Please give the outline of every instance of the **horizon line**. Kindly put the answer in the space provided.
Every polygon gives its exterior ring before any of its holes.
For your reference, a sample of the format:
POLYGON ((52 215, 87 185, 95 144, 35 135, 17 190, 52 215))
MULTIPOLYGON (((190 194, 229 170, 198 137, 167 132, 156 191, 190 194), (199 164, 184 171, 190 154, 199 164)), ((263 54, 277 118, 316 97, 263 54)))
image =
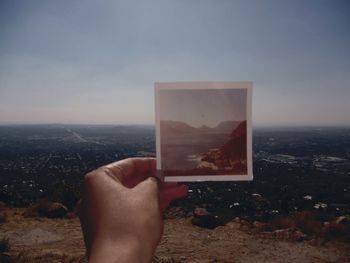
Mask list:
MULTIPOLYGON (((71 125, 94 126, 151 126, 155 127, 157 125, 154 123, 98 123, 78 123, 80 122, 75 123, 53 122, 54 123, 46 122, 0 122, 0 126, 37 126, 41 125, 46 126, 67 125, 67 126, 71 125)), ((252 128, 318 128, 322 127, 327 128, 350 128, 350 124, 267 124, 255 123, 257 124, 252 123, 252 128)))

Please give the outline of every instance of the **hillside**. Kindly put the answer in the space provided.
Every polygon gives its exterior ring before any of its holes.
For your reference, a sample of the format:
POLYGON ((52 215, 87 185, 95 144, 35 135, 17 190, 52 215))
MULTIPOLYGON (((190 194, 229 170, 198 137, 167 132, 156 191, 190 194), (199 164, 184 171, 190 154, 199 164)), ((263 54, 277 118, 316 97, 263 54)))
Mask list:
MULTIPOLYGON (((282 237, 261 233, 256 233, 252 227, 242 222, 230 221, 225 225, 212 230, 192 226, 190 217, 175 217, 165 220, 164 235, 155 255, 153 263, 190 262, 199 263, 220 262, 239 263, 266 262, 274 263, 285 262, 310 262, 321 263, 338 262, 350 262, 349 243, 337 241, 331 241, 323 243, 318 243, 314 240, 294 241, 286 237, 282 237)), ((10 254, 18 259, 18 262, 85 262, 83 241, 78 218, 66 219, 22 218, 23 209, 7 209, 8 221, 0 227, 1 236, 7 236, 11 245, 10 254)))

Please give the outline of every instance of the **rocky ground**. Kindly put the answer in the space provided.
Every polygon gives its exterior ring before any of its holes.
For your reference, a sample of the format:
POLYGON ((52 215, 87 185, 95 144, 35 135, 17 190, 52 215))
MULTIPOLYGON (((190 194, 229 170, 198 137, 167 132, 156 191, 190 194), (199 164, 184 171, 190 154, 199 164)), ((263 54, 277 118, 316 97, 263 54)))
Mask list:
MULTIPOLYGON (((287 262, 305 262, 323 263, 336 262, 341 263, 350 261, 350 243, 343 241, 329 241, 306 238, 297 238, 287 231, 273 232, 257 232, 255 226, 243 222, 237 219, 229 222, 212 230, 192 225, 190 217, 173 217, 165 220, 165 227, 163 239, 154 257, 154 262, 168 263, 181 262, 287 262)), ((23 217, 24 209, 12 209, 6 209, 7 218, 0 226, 0 238, 4 241, 8 237, 9 251, 2 254, 0 262, 86 262, 84 254, 84 246, 78 218, 66 219, 51 219, 39 217, 23 217), (12 261, 7 260, 11 257, 12 261)))

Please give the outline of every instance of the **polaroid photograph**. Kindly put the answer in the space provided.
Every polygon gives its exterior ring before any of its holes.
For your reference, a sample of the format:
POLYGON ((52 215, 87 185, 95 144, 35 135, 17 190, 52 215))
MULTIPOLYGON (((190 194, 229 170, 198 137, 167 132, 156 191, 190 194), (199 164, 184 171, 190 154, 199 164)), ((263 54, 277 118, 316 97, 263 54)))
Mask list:
POLYGON ((157 169, 165 181, 233 181, 253 180, 252 162, 252 82, 175 82, 171 83, 155 82, 156 138, 157 169))

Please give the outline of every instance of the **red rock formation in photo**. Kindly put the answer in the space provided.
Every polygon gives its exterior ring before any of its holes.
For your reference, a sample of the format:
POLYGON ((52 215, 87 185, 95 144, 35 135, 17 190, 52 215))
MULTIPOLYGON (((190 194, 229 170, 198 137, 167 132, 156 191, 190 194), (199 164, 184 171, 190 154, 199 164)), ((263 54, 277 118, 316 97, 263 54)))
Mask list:
POLYGON ((230 140, 223 145, 219 150, 221 151, 222 155, 223 158, 233 160, 245 160, 247 155, 247 149, 246 145, 247 139, 247 125, 246 121, 244 121, 232 132, 230 136, 230 140))
POLYGON ((214 149, 204 154, 202 161, 211 163, 216 166, 218 170, 222 169, 229 170, 239 173, 243 173, 246 172, 247 166, 246 167, 247 161, 247 125, 246 121, 242 121, 231 133, 227 142, 217 149, 214 149))

